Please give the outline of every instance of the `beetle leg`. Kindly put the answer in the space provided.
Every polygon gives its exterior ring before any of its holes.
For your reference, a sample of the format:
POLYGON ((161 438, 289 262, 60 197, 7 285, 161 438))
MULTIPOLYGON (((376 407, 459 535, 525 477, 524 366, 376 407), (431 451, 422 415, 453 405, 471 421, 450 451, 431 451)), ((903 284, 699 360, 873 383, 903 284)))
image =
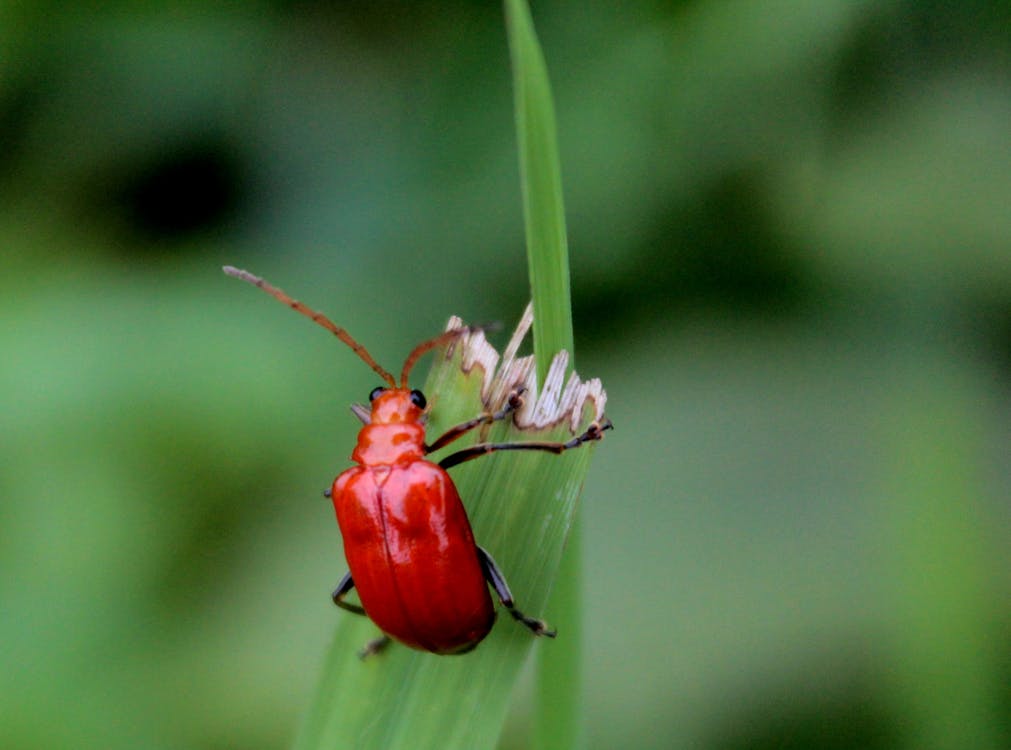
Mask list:
POLYGON ((601 440, 605 431, 614 428, 609 419, 604 419, 601 423, 593 422, 584 433, 566 442, 556 442, 536 441, 505 443, 481 443, 459 451, 448 456, 439 462, 439 466, 445 469, 496 451, 511 450, 534 450, 545 451, 557 454, 578 447, 584 443, 601 440))
MULTIPOLYGON (((362 607, 344 601, 344 597, 354 588, 354 583, 349 571, 342 579, 333 593, 332 598, 335 604, 343 609, 359 615, 367 615, 362 607)), ((391 639, 384 634, 379 637, 371 640, 360 650, 358 655, 363 660, 372 655, 380 653, 390 644, 391 639)))
POLYGON ((369 425, 371 422, 370 409, 364 405, 356 403, 352 403, 350 407, 351 413, 365 425, 369 425))
POLYGON ((511 413, 519 409, 523 404, 522 394, 526 388, 520 387, 510 392, 506 403, 500 411, 493 413, 486 413, 453 427, 448 430, 431 444, 425 446, 425 453, 429 454, 456 440, 476 427, 489 424, 504 419, 511 413))
POLYGON ((527 616, 515 607, 511 592, 503 574, 489 553, 479 545, 477 549, 481 565, 485 578, 494 589, 501 602, 507 609, 514 619, 522 623, 538 636, 544 636, 552 638, 556 637, 556 631, 550 628, 544 621, 527 616))
POLYGON ((354 583, 349 571, 341 580, 332 595, 332 599, 335 605, 350 612, 361 615, 366 615, 365 611, 361 606, 352 604, 344 601, 344 597, 354 588, 354 583))
POLYGON ((377 638, 373 639, 366 643, 364 647, 358 653, 360 659, 364 660, 369 657, 383 651, 391 643, 391 639, 385 634, 377 638))

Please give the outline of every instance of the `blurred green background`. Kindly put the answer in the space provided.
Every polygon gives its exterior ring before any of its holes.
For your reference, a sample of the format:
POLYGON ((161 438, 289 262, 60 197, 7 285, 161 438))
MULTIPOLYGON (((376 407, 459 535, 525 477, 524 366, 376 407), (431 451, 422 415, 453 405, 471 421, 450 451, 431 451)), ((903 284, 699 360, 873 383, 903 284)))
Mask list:
MULTIPOLYGON (((591 748, 997 748, 1011 745, 1011 50, 1011 9, 1002 2, 692 2, 554 3, 533 6, 555 88, 570 235, 579 373, 603 378, 617 430, 598 448, 585 496, 587 724, 591 748)), ((0 744, 5 748, 284 748, 306 707, 337 617, 327 594, 345 568, 331 507, 319 494, 347 463, 356 428, 346 404, 366 397, 376 377, 324 333, 220 272, 223 262, 249 268, 331 315, 391 367, 452 314, 513 324, 528 296, 508 60, 497 2, 0 4, 0 382, 4 401, 0 418, 0 744)), ((521 690, 503 746, 523 747, 530 700, 521 690)))

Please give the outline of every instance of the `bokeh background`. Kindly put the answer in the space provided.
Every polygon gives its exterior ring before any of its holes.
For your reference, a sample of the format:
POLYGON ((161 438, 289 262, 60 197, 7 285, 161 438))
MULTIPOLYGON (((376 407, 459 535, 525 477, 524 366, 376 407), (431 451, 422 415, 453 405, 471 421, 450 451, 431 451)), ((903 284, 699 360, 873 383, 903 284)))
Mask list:
MULTIPOLYGON (((1011 12, 1005 2, 565 2, 533 3, 555 88, 570 237, 579 372, 604 379, 616 430, 598 449, 584 498, 587 634, 586 698, 591 748, 999 748, 1011 744, 1011 251, 1011 12)), ((344 568, 332 510, 319 493, 346 464, 356 427, 346 408, 376 385, 371 373, 321 331, 219 272, 224 262, 249 268, 332 315, 388 363, 454 315, 513 323, 527 296, 508 59, 497 2, 262 2, 219 7, 203 3, 5 3, 0 6, 0 383, 0 743, 5 748, 279 748, 287 745, 307 705, 336 617, 327 595, 344 568)), ((521 691, 503 743, 523 747, 529 700, 521 691)))

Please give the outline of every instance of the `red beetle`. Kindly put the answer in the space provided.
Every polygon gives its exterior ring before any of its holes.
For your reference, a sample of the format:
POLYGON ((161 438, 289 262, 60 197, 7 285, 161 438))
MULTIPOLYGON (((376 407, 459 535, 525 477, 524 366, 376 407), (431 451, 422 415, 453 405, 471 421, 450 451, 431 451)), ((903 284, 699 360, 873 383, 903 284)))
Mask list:
POLYGON ((537 450, 558 453, 601 438, 604 430, 612 428, 609 419, 592 425, 584 433, 567 442, 480 443, 447 456, 436 465, 425 457, 475 428, 505 418, 522 404, 520 391, 514 391, 502 411, 484 414, 452 428, 428 445, 423 422, 427 402, 421 391, 408 389, 409 371, 423 354, 454 339, 471 328, 451 331, 419 344, 406 358, 399 384, 345 330, 250 272, 226 266, 224 272, 253 284, 335 334, 389 385, 370 392, 371 411, 354 410, 365 423, 351 458, 357 465, 340 474, 327 494, 333 499, 349 569, 331 596, 337 606, 372 619, 385 635, 367 645, 362 656, 379 650, 393 638, 413 648, 440 654, 460 654, 472 650, 490 631, 496 614, 488 590, 489 583, 511 615, 539 636, 556 636, 543 621, 526 616, 515 607, 507 581, 488 552, 476 545, 466 512, 446 468, 500 450, 537 450), (357 589, 361 607, 344 600, 351 589, 357 589))

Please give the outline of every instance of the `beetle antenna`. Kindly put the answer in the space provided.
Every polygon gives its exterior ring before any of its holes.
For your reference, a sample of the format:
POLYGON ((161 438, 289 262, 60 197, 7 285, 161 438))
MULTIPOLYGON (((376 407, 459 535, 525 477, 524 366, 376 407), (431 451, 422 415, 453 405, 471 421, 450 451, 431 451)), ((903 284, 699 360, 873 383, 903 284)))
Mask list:
POLYGON ((279 301, 312 320, 335 335, 344 343, 350 347, 366 364, 392 387, 396 387, 396 382, 391 374, 378 365, 365 348, 360 344, 343 328, 335 324, 324 315, 313 310, 301 302, 292 298, 282 291, 264 280, 247 271, 230 266, 224 266, 223 271, 228 275, 247 282, 261 289, 279 301))
POLYGON ((448 331, 438 336, 418 344, 409 354, 404 364, 401 375, 401 388, 407 388, 408 384, 408 378, 410 371, 416 363, 424 354, 433 349, 448 343, 464 334, 472 332, 479 329, 472 327, 463 327, 448 331))

